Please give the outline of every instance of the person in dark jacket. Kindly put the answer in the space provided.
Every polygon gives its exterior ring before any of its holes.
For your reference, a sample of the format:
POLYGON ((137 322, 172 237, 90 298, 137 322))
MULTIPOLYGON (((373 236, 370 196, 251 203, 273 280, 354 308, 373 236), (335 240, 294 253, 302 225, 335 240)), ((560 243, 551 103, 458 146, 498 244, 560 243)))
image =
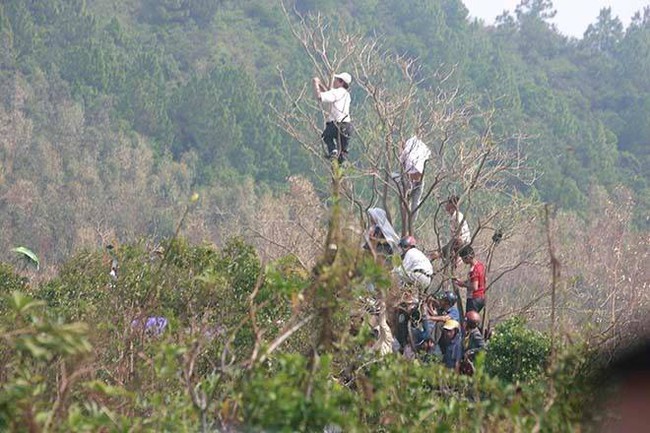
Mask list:
POLYGON ((480 315, 475 311, 471 310, 466 313, 465 318, 464 356, 468 361, 473 361, 477 353, 485 348, 485 342, 480 329, 480 315))
POLYGON ((463 354, 462 346, 462 342, 460 330, 460 324, 455 320, 449 319, 443 326, 443 335, 440 346, 443 354, 443 362, 446 367, 452 369, 459 374, 460 371, 460 365, 463 354))

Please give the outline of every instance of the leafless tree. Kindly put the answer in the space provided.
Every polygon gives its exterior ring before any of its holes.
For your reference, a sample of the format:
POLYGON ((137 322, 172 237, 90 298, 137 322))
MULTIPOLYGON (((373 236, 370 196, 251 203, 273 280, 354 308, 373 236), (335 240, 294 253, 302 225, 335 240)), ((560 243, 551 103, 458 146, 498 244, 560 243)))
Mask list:
MULTIPOLYGON (((323 146, 320 136, 321 126, 317 114, 323 109, 311 95, 308 76, 301 86, 290 85, 280 70, 285 103, 274 106, 278 125, 312 155, 316 172, 335 181, 340 172, 340 190, 350 214, 357 214, 362 222, 369 207, 379 205, 385 209, 390 219, 403 235, 417 233, 422 244, 438 250, 453 233, 444 234, 448 224, 442 204, 450 194, 458 195, 466 219, 471 223, 473 243, 480 254, 484 254, 498 277, 533 262, 531 255, 502 255, 503 247, 518 230, 537 216, 539 204, 522 196, 517 190, 534 183, 537 174, 528 165, 525 157, 526 135, 518 131, 508 136, 496 134, 493 129, 495 109, 481 107, 470 98, 454 80, 454 65, 443 65, 430 75, 420 67, 418 61, 389 51, 381 44, 381 38, 370 39, 347 31, 320 15, 302 16, 283 9, 293 34, 311 63, 315 75, 328 83, 336 72, 347 70, 353 74, 353 106, 351 115, 356 131, 353 137, 354 161, 351 167, 332 167, 323 157, 323 146), (423 193, 415 207, 411 203, 413 188, 400 157, 407 139, 414 135, 428 145, 432 155, 425 167, 423 193), (498 231, 500 240, 492 243, 491 236, 498 231)), ((443 268, 437 281, 438 288, 448 284, 454 268, 443 268)))

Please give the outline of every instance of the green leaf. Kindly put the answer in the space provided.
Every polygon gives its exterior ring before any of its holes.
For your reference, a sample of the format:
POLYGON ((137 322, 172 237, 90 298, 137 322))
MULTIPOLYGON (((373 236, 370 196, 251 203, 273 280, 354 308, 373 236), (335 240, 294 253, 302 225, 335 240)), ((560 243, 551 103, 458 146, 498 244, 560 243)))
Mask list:
POLYGON ((40 261, 36 254, 29 249, 25 247, 21 246, 14 248, 11 251, 15 252, 22 255, 32 262, 34 264, 35 264, 37 270, 39 269, 40 265, 40 261))
POLYGON ((131 395, 127 390, 121 387, 109 385, 99 380, 95 380, 87 383, 85 385, 88 389, 99 392, 107 396, 114 397, 127 397, 131 395))
POLYGON ((19 343, 19 347, 20 347, 30 353, 32 357, 37 358, 47 359, 53 356, 51 352, 40 345, 31 337, 27 337, 22 339, 19 343))

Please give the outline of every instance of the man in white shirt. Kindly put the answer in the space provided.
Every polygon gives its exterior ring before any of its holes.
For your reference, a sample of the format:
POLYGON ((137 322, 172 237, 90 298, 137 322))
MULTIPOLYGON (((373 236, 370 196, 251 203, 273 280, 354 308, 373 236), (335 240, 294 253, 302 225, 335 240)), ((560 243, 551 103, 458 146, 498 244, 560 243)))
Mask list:
POLYGON ((400 246, 403 251, 402 262, 401 266, 395 268, 394 271, 398 276, 402 285, 413 285, 421 291, 426 291, 431 283, 431 279, 434 273, 432 264, 423 252, 416 248, 416 239, 412 236, 406 236, 400 240, 400 246))
POLYGON ((328 149, 328 157, 332 160, 336 159, 341 163, 347 159, 349 142, 350 137, 352 133, 352 127, 350 113, 350 108, 351 98, 348 90, 352 79, 351 75, 346 72, 334 75, 333 87, 329 90, 323 85, 318 77, 313 77, 314 90, 316 98, 323 103, 324 103, 328 111, 325 128, 322 134, 322 138, 328 149))
POLYGON ((442 253, 444 258, 452 263, 456 263, 458 253, 465 245, 469 245, 472 239, 470 230, 468 224, 463 215, 459 210, 458 204, 459 202, 459 196, 453 195, 448 198, 445 208, 450 217, 450 224, 451 236, 450 240, 442 249, 442 253))
POLYGON ((415 221, 420 200, 422 194, 423 184, 423 175, 426 161, 430 159, 431 155, 430 149, 415 135, 407 140, 401 153, 399 158, 403 171, 407 178, 408 186, 407 196, 410 200, 410 210, 412 214, 412 220, 415 221))

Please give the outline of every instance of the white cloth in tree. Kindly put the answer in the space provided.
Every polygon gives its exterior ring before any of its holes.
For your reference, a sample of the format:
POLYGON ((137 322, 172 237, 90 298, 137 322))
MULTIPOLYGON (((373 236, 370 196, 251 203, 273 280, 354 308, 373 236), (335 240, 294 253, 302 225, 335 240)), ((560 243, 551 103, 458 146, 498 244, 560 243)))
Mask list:
MULTIPOLYGON (((371 223, 379 227, 385 238, 393 250, 395 252, 399 251, 399 244, 400 238, 395 231, 388 219, 385 211, 381 208, 375 208, 370 208, 367 212, 371 219, 371 223)), ((366 242, 370 244, 369 234, 370 233, 366 232, 366 242)))

